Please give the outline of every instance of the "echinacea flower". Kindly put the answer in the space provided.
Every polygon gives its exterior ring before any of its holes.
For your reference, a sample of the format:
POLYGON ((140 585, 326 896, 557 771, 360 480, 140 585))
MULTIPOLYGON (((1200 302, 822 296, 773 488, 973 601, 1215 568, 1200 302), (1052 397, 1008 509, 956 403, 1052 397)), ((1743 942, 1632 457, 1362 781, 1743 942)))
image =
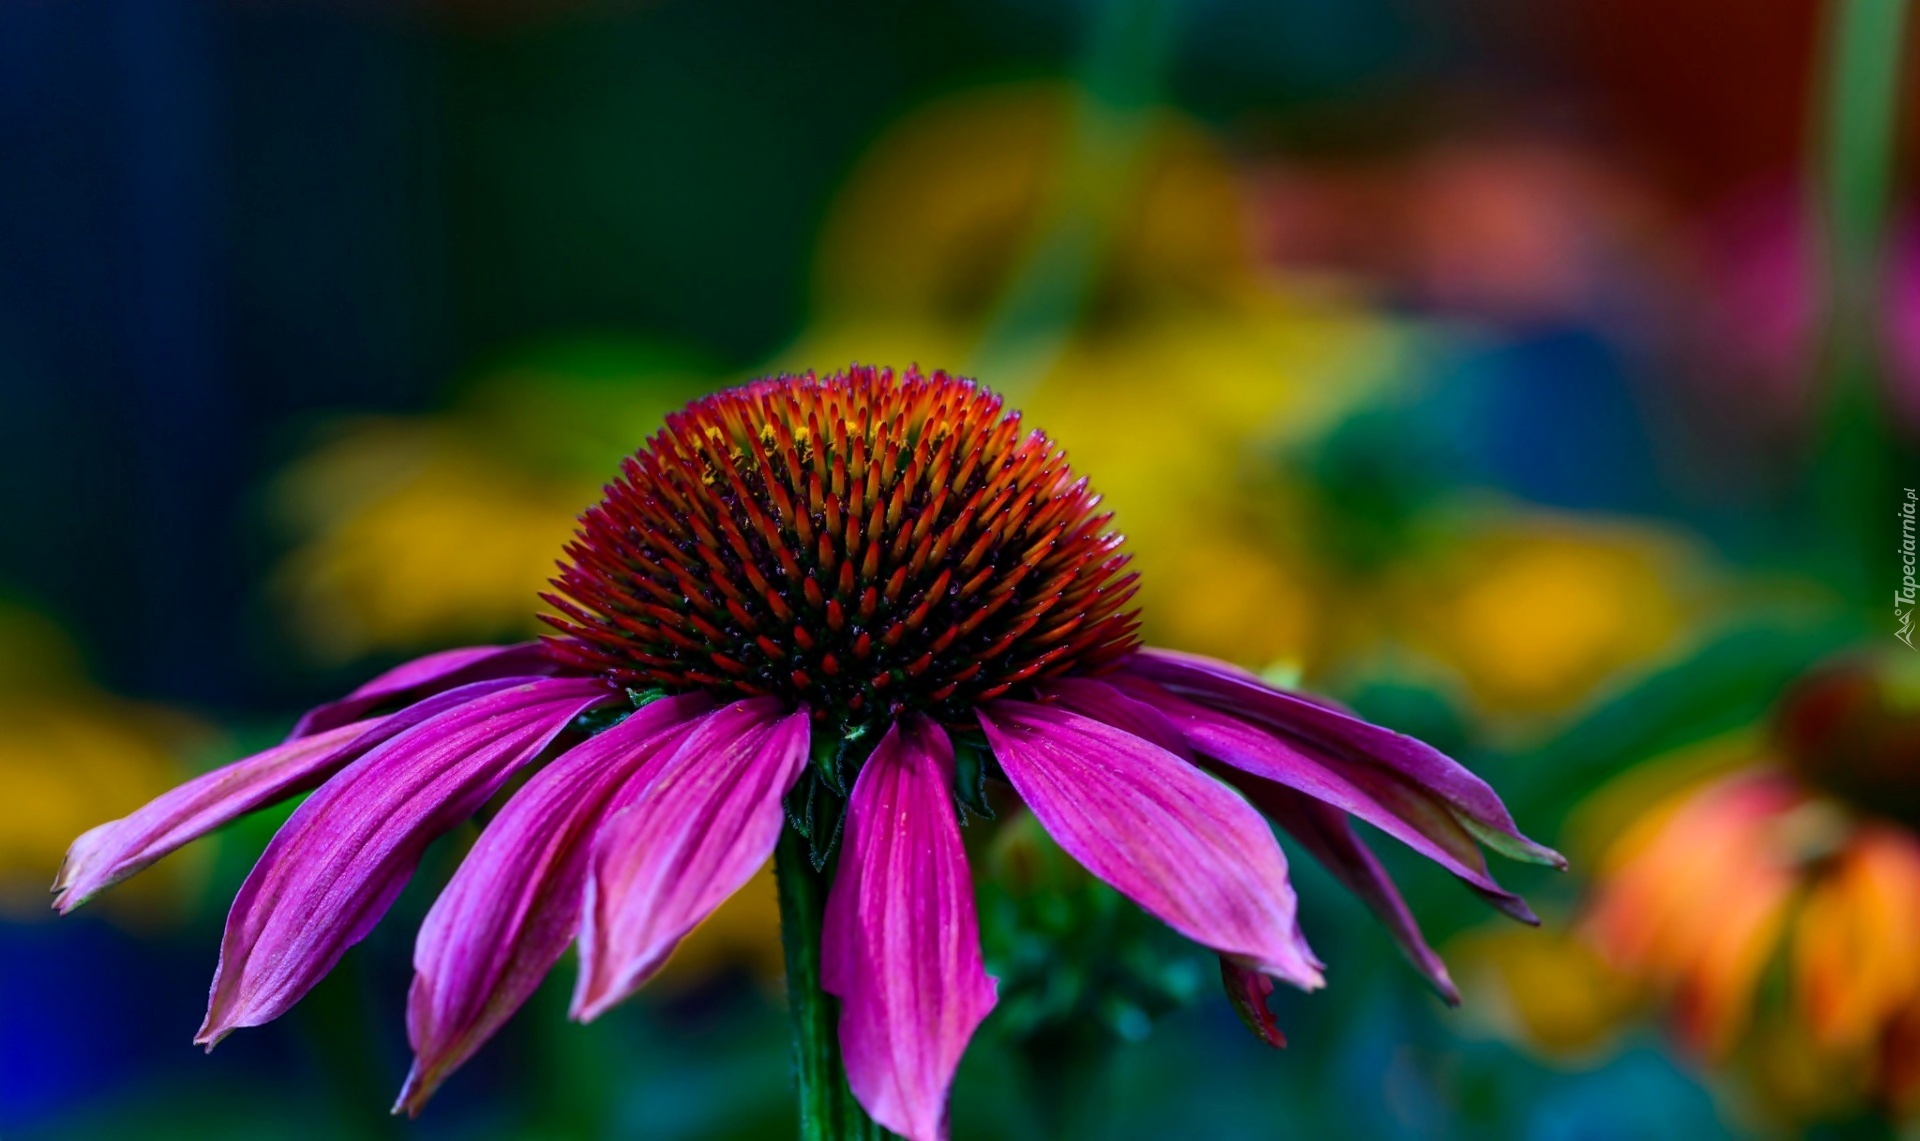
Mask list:
POLYGON ((1489 786, 1434 749, 1224 664, 1138 646, 1122 540, 1061 451, 981 386, 943 374, 855 367, 847 374, 766 379, 701 400, 671 417, 585 515, 550 596, 557 633, 538 644, 447 651, 404 665, 300 719, 287 743, 195 780, 76 841, 57 886, 63 911, 229 819, 312 788, 242 886, 228 921, 201 1043, 281 1015, 380 919, 430 843, 531 770, 486 826, 420 929, 407 1021, 416 1059, 398 1106, 412 1111, 521 1005, 571 942, 580 949, 573 1015, 590 1020, 646 984, 686 934, 780 850, 782 887, 831 872, 811 917, 821 936, 796 959, 839 1001, 838 1039, 851 1092, 879 1124, 916 1141, 943 1136, 947 1092, 962 1051, 996 998, 983 964, 956 803, 980 806, 978 778, 1002 777, 1067 854, 1149 912, 1219 955, 1230 994, 1268 1040, 1280 1039, 1263 999, 1276 981, 1315 989, 1323 968, 1300 933, 1285 860, 1264 811, 1371 905, 1434 987, 1452 1000, 1452 983, 1348 817, 1362 818, 1438 862, 1511 915, 1531 915, 1489 876, 1479 847, 1546 863, 1559 857, 1523 837, 1489 786))
POLYGON ((1801 1100, 1822 1103, 1866 1098, 1900 1114, 1920 1110, 1920 810, 1920 690, 1910 662, 1858 658, 1822 667, 1800 681, 1780 704, 1770 740, 1735 770, 1689 784, 1646 812, 1607 852, 1583 933, 1612 967, 1666 998, 1680 1041, 1708 1061, 1726 1064, 1743 1046, 1761 1044, 1755 1026, 1766 1019, 1787 1024, 1799 1067, 1839 1076, 1801 1100), (1777 962, 1785 985, 1762 986, 1777 962))

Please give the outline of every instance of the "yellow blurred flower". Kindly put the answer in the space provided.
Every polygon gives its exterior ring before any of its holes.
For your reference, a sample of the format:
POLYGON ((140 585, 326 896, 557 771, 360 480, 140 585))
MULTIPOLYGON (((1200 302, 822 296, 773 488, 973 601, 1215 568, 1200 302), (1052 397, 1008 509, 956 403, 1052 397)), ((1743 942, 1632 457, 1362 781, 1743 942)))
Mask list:
MULTIPOLYGON (((43 617, 17 607, 0 605, 0 724, 7 728, 0 736, 0 912, 14 919, 50 917, 48 892, 71 838, 99 823, 120 816, 176 784, 184 774, 180 753, 205 735, 191 720, 170 711, 121 699, 101 691, 86 679, 77 651, 61 630, 43 617)), ((164 862, 155 880, 111 902, 107 912, 122 919, 149 920, 166 915, 173 907, 194 864, 190 857, 164 862)))
POLYGON ((575 513, 594 496, 593 485, 544 479, 504 467, 458 435, 426 426, 378 422, 358 425, 334 443, 303 458, 281 481, 282 502, 312 536, 282 567, 281 584, 301 641, 319 660, 342 663, 378 650, 476 642, 536 632, 537 596, 553 573, 553 556, 571 537, 575 513))
POLYGON ((1479 929, 1450 942, 1446 954, 1473 1016, 1491 1024, 1502 1036, 1525 1042, 1547 1057, 1575 1062, 1598 1055, 1609 1045, 1638 997, 1632 981, 1609 966, 1590 944, 1557 923, 1548 922, 1539 930, 1504 927, 1479 929))
POLYGON ((1023 266, 1066 212, 1077 104, 1069 87, 1034 84, 969 92, 910 115, 879 140, 855 171, 828 218, 816 263, 814 321, 773 364, 787 369, 853 360, 966 368, 985 359, 1006 367, 981 379, 1005 390, 1097 479, 1143 575, 1141 601, 1149 639, 1256 665, 1310 658, 1320 636, 1313 560, 1281 538, 1288 530, 1265 455, 1281 445, 1312 436, 1391 382, 1414 350, 1410 331, 1373 315, 1290 291, 1254 265, 1241 174, 1204 128, 1171 112, 1157 112, 1112 186, 1111 232, 1093 254, 1084 299, 1037 317, 1059 326, 1057 351, 1030 358, 993 343, 1023 266), (1016 365, 1031 358, 1043 367, 1029 376, 1016 365))
POLYGON ((281 567, 277 582, 301 642, 319 661, 338 663, 373 654, 530 635, 538 630, 539 599, 581 508, 595 499, 604 474, 658 427, 661 416, 707 384, 696 362, 645 345, 582 341, 540 350, 471 386, 453 412, 437 418, 364 420, 343 426, 332 439, 294 464, 279 480, 275 495, 283 520, 302 541, 281 567))
POLYGON ((1557 712, 1582 700, 1608 679, 1669 649, 1697 608, 1688 555, 1675 541, 1649 530, 1546 517, 1503 520, 1441 546, 1433 556, 1408 563, 1390 588, 1390 606, 1409 642, 1456 670, 1475 702, 1490 713, 1557 712))
MULTIPOLYGON (((817 319, 832 323, 852 317, 868 325, 935 318, 977 334, 1049 226, 1090 206, 1062 200, 1071 190, 1074 132, 1081 119, 1076 92, 1064 84, 1036 83, 977 89, 935 103, 898 121, 869 151, 839 194, 823 228, 813 277, 817 319)), ((1127 163, 1098 191, 1118 198, 1098 253, 1093 301, 1100 310, 1229 297, 1257 285, 1248 211, 1238 172, 1203 128, 1175 112, 1156 111, 1127 163)))

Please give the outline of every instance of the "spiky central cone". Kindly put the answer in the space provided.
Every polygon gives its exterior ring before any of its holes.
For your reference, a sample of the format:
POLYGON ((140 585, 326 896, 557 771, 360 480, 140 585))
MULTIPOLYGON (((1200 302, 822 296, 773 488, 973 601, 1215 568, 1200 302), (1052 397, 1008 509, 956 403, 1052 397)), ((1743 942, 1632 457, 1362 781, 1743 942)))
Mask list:
POLYGON ((631 686, 784 697, 807 705, 817 719, 850 728, 916 709, 947 722, 971 722, 970 707, 1046 677, 1093 670, 1134 649, 1133 576, 1093 492, 1041 431, 1022 432, 1019 415, 975 382, 945 374, 856 367, 847 374, 771 378, 705 398, 672 416, 585 514, 549 600, 564 616, 547 619, 566 635, 548 642, 561 658, 631 686))

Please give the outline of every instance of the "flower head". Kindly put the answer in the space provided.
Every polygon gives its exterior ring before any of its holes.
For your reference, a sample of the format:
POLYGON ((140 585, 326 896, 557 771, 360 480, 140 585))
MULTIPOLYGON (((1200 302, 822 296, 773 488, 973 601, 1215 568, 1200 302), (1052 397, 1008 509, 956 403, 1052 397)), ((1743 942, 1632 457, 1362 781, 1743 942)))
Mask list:
MULTIPOLYGON (((1711 1060, 1724 1062, 1746 1045, 1765 1046, 1760 1024, 1785 1024, 1802 1065, 1843 1078, 1797 1100, 1831 1102, 1837 1095, 1874 1098, 1898 1112, 1920 1111, 1920 838, 1912 823, 1920 795, 1920 712, 1915 711, 1912 663, 1898 660, 1853 658, 1814 670, 1791 689, 1777 708, 1771 740, 1733 771, 1690 783, 1647 812, 1607 851, 1584 933, 1612 966, 1667 999, 1680 1041, 1711 1060), (1782 989, 1761 985, 1776 963, 1784 964, 1782 989)), ((1807 1103, 1783 1107, 1801 1112, 1823 1107, 1807 1103)))
POLYGON ((973 708, 1027 682, 1098 669, 1136 648, 1133 616, 1123 611, 1135 583, 1097 498, 1043 432, 1023 430, 1019 416, 972 380, 857 368, 850 375, 768 379, 707 397, 673 416, 586 514, 550 601, 566 616, 552 622, 568 636, 550 643, 556 659, 625 684, 749 697, 771 695, 808 708, 816 724, 880 725, 911 711, 962 724, 973 708))
POLYGON ((1061 452, 979 385, 945 375, 857 368, 845 374, 768 379, 703 400, 674 416, 585 515, 551 597, 560 634, 539 644, 452 650, 406 664, 300 719, 287 743, 199 778, 76 840, 57 886, 62 911, 233 817, 315 788, 270 844, 232 906, 201 1042, 282 1014, 382 917, 430 843, 531 770, 489 823, 425 919, 407 1017, 416 1058, 399 1106, 412 1111, 521 1005, 571 942, 580 946, 574 1015, 593 1018, 643 986, 690 930, 765 865, 787 828, 804 834, 832 876, 820 938, 821 984, 841 1001, 839 1037, 853 1094, 882 1125, 917 1141, 943 1136, 947 1090, 967 1042, 996 999, 984 967, 955 801, 979 803, 966 772, 1002 778, 1067 854, 1153 915, 1220 955, 1227 989, 1262 1038, 1280 1040, 1264 999, 1276 980, 1311 990, 1324 970, 1302 936, 1275 822, 1369 904, 1438 992, 1453 1000, 1453 984, 1349 818, 1362 818, 1444 866, 1505 912, 1531 920, 1525 905, 1490 877, 1480 849, 1557 864, 1560 859, 1522 836, 1487 784, 1428 746, 1222 663, 1137 646, 1120 538, 1061 452))

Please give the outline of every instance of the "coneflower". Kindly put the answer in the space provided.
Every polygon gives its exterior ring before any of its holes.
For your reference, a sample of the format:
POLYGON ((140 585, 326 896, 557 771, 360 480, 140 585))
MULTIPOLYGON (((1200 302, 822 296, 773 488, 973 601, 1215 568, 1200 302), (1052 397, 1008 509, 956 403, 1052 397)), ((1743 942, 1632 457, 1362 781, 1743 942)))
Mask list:
POLYGON ((1706 1061, 1722 1065, 1767 1052, 1767 1028, 1781 1025, 1803 1067, 1833 1077, 1813 1090, 1783 1091, 1771 1075, 1763 1080, 1785 1109, 1817 1113, 1869 1104, 1895 1118, 1920 1118, 1920 669, 1904 650, 1853 653, 1811 669, 1788 688, 1774 708, 1771 729, 1735 769, 1687 784, 1647 809, 1602 853, 1596 889, 1581 930, 1610 966, 1663 1001, 1680 1042, 1706 1061))
POLYGON ((1430 747, 1216 661, 1139 647, 1123 542, 1063 452, 982 386, 945 374, 854 367, 848 374, 769 378, 706 398, 673 415, 585 515, 549 598, 558 632, 537 644, 446 651, 402 666, 300 719, 287 743, 199 778, 76 840, 56 887, 62 912, 223 822, 312 788, 245 881, 230 913, 200 1043, 281 1015, 378 922, 432 840, 474 813, 519 774, 536 769, 486 826, 421 927, 407 1019, 416 1060, 396 1107, 411 1112, 526 1000, 570 942, 580 947, 573 1015, 590 1020, 643 986, 691 929, 773 857, 779 877, 807 1135, 836 1135, 859 1117, 843 1089, 880 1125, 917 1141, 944 1136, 948 1086, 967 1042, 996 999, 980 955, 970 876, 958 828, 960 806, 983 807, 981 780, 1002 778, 1067 853, 1152 914, 1219 955, 1229 995, 1260 1035, 1281 1042, 1265 1000, 1275 980, 1316 989, 1323 969, 1299 931, 1286 863, 1264 811, 1372 907, 1437 991, 1456 1002, 1452 983, 1348 817, 1363 819, 1438 862, 1511 915, 1532 916, 1488 875, 1479 847, 1550 864, 1560 857, 1522 837, 1488 785, 1430 747))

